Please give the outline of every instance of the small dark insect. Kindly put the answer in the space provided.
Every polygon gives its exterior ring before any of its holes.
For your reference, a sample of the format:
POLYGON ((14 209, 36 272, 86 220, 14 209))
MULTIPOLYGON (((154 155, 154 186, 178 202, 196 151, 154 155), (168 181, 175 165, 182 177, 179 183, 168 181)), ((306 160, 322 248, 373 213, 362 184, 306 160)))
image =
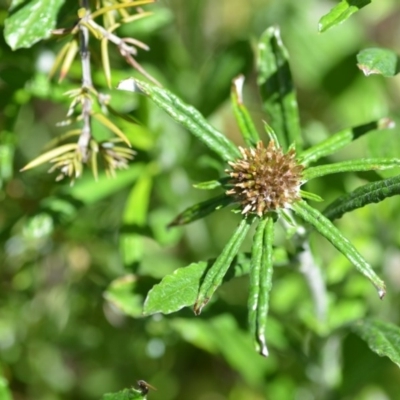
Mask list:
POLYGON ((149 389, 156 390, 158 390, 157 389, 148 383, 143 380, 138 380, 137 382, 137 386, 138 384, 140 391, 141 389, 142 394, 146 395, 149 391, 149 389))

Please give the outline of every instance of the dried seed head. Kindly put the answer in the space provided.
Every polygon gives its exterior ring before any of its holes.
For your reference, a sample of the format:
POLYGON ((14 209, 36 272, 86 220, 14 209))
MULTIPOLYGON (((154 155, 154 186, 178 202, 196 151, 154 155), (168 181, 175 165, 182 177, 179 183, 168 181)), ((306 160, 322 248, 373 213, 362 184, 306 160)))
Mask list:
POLYGON ((257 143, 257 148, 239 148, 242 158, 230 163, 232 170, 225 170, 231 177, 230 183, 233 187, 225 193, 236 197, 243 207, 242 214, 255 213, 261 217, 264 213, 281 208, 288 208, 290 204, 300 199, 300 194, 301 176, 304 166, 298 163, 295 159, 295 152, 292 148, 285 155, 281 149, 276 147, 274 142, 271 140, 266 149, 261 141, 257 143))

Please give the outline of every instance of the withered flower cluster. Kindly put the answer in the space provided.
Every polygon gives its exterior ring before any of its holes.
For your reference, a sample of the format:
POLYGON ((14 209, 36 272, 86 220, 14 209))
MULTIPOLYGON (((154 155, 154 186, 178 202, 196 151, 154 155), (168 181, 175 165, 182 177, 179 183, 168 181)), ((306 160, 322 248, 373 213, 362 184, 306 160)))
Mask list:
POLYGON ((266 149, 262 141, 258 142, 256 148, 239 148, 243 158, 228 163, 233 170, 225 170, 231 178, 229 183, 233 187, 225 193, 234 197, 242 204, 242 214, 256 213, 259 217, 268 212, 283 208, 287 208, 294 202, 300 199, 300 186, 302 182, 301 176, 304 166, 298 163, 295 158, 295 150, 291 149, 285 155, 272 139, 266 149))

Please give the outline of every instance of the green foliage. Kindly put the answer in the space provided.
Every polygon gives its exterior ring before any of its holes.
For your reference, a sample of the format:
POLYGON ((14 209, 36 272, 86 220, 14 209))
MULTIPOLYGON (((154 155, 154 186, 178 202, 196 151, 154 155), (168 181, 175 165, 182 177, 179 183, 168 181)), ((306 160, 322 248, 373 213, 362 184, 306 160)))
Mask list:
POLYGON ((369 48, 363 50, 357 54, 358 68, 367 76, 374 74, 380 74, 386 77, 392 77, 400 72, 400 57, 394 52, 388 49, 378 48, 369 48))
POLYGON ((318 29, 320 32, 324 32, 332 27, 342 23, 348 19, 352 15, 358 11, 362 8, 371 3, 371 0, 342 0, 327 14, 322 17, 319 22, 318 29))
POLYGON ((65 0, 31 0, 27 2, 22 2, 19 0, 13 0, 9 9, 10 14, 4 23, 5 27, 4 34, 6 40, 9 46, 14 50, 21 48, 28 48, 42 39, 47 39, 51 34, 51 30, 56 27, 57 15, 65 0))
POLYGON ((398 13, 398 2, 341 1, 320 22, 320 30, 336 29, 319 35, 316 28, 321 11, 332 9, 332 1, 181 1, 85 1, 60 3, 40 1, 15 2, 1 13, 5 39, 0 44, 1 65, 0 72, 0 237, 0 398, 61 400, 106 399, 197 400, 211 398, 242 400, 311 398, 320 399, 397 399, 400 376, 398 346, 399 283, 397 269, 400 247, 398 201, 398 101, 393 80, 372 76, 367 79, 355 67, 393 77, 397 73, 398 61, 395 34, 390 28, 398 13), (244 208, 268 182, 258 182, 247 203, 231 194, 235 184, 252 185, 244 158, 272 139, 276 146, 275 161, 290 156, 302 175, 292 202, 258 214, 244 208), (47 162, 58 178, 68 177, 70 182, 57 182, 42 170, 47 162), (377 297, 368 280, 375 285, 383 301, 377 297))

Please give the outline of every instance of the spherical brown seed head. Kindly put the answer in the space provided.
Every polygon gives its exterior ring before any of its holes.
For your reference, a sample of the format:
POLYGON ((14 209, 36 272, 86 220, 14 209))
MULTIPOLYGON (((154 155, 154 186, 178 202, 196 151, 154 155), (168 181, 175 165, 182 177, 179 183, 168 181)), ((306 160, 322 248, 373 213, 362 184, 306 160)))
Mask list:
POLYGON ((298 163, 295 159, 295 152, 292 148, 285 155, 281 149, 276 147, 274 142, 271 140, 266 149, 261 141, 257 143, 257 148, 239 148, 243 158, 228 163, 232 169, 225 171, 231 176, 230 183, 233 187, 225 193, 234 196, 243 206, 242 214, 255 213, 260 216, 268 212, 283 208, 287 208, 294 202, 300 199, 300 194, 301 176, 304 166, 298 163))

